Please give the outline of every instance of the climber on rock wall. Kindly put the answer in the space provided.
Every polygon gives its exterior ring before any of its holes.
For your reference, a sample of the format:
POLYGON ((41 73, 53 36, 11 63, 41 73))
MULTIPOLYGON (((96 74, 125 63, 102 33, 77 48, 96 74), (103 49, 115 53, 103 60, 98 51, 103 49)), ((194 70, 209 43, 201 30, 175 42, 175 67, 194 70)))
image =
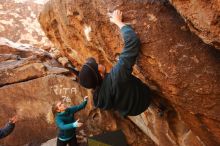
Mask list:
POLYGON ((80 84, 84 87, 89 89, 93 89, 93 98, 95 106, 102 109, 109 110, 117 110, 123 116, 128 116, 126 115, 134 116, 139 114, 145 111, 149 106, 151 102, 151 90, 139 79, 132 75, 132 69, 135 63, 140 50, 140 41, 133 29, 129 26, 122 22, 122 11, 116 10, 110 15, 110 21, 118 26, 121 32, 122 36, 124 40, 124 47, 122 52, 119 57, 117 64, 111 69, 110 73, 106 73, 105 66, 98 64, 94 58, 88 58, 86 62, 82 67, 79 73, 78 78, 80 84))
POLYGON ((18 117, 14 116, 13 117, 9 119, 9 121, 5 126, 5 127, 0 129, 0 139, 1 139, 7 136, 12 133, 13 129, 14 131, 15 123, 17 122, 17 118, 18 117))
POLYGON ((78 121, 80 120, 75 120, 74 117, 74 113, 79 112, 77 111, 84 109, 87 103, 88 97, 86 97, 88 96, 84 97, 84 101, 79 105, 68 107, 66 107, 64 103, 60 102, 55 103, 52 107, 52 112, 54 116, 56 125, 59 129, 59 131, 57 141, 57 146, 67 146, 68 143, 69 145, 70 146, 77 146, 77 141, 76 136, 75 129, 80 127, 84 124, 78 121))

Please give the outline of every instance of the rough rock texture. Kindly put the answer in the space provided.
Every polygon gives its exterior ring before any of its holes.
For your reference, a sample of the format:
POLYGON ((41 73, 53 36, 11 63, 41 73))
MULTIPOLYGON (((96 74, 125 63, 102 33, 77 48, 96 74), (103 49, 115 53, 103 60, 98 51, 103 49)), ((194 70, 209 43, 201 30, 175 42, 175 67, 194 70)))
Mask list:
POLYGON ((38 21, 37 20, 39 13, 42 9, 43 8, 43 4, 47 2, 47 0, 1 0, 0 5, 0 37, 3 37, 11 40, 14 42, 26 44, 30 44, 36 47, 45 49, 49 47, 52 45, 41 29, 38 21))
POLYGON ((172 4, 177 10, 185 19, 191 31, 192 31, 200 37, 204 42, 214 46, 218 49, 220 49, 220 1, 218 0, 212 0, 208 1, 202 0, 195 0, 197 1, 191 0, 184 1, 180 0, 169 0, 172 4))
MULTIPOLYGON (((0 125, 3 126, 12 115, 17 114, 19 118, 19 122, 16 125, 15 130, 12 135, 8 137, 3 140, 1 140, 1 144, 14 146, 16 145, 20 145, 31 142, 36 143, 41 141, 46 140, 54 136, 55 130, 55 126, 47 124, 46 116, 53 101, 57 100, 61 97, 57 94, 51 89, 56 85, 61 85, 69 87, 75 87, 76 85, 77 91, 79 87, 69 79, 60 75, 63 73, 67 73, 68 71, 60 66, 56 61, 57 60, 51 58, 50 54, 42 50, 20 44, 14 43, 10 41, 5 39, 0 39, 0 52, 1 56, 0 69, 0 100, 1 106, 0 110, 1 118, 0 125), (42 133, 45 133, 45 136, 42 136, 42 133), (59 76, 55 74, 60 74, 59 76)), ((75 94, 71 96, 76 97, 79 93, 75 94)))
POLYGON ((51 55, 43 50, 37 49, 30 46, 20 44, 16 44, 6 39, 1 38, 0 41, 1 64, 0 67, 0 86, 28 80, 41 77, 46 75, 53 74, 57 74, 64 73, 68 72, 68 70, 54 66, 49 65, 54 64, 55 60, 56 59, 52 59, 51 55))
MULTIPOLYGON (((53 58, 49 52, 26 45, 14 43, 6 39, 0 39, 0 103, 0 116, 1 114, 0 127, 1 127, 7 122, 9 118, 16 114, 19 120, 16 124, 16 128, 11 135, 1 140, 0 145, 9 146, 34 145, 38 146, 43 142, 55 137, 56 135, 56 127, 54 123, 52 123, 50 110, 52 105, 55 101, 62 100, 68 104, 80 104, 85 95, 90 95, 90 92, 80 87, 76 82, 72 81, 72 74, 53 58)), ((78 138, 81 143, 86 143, 86 137, 108 131, 122 129, 127 138, 128 144, 135 146, 144 146, 146 145, 155 146, 155 144, 137 128, 134 124, 127 120, 122 119, 113 113, 107 112, 101 112, 92 106, 92 101, 90 100, 87 108, 76 115, 76 118, 80 118, 81 121, 85 123, 84 127, 78 130, 78 138)), ((56 144, 54 143, 49 145, 52 146, 56 144)))
POLYGON ((122 48, 123 44, 118 29, 113 25, 109 23, 109 19, 107 13, 117 8, 124 12, 124 21, 130 23, 134 28, 140 37, 142 44, 142 49, 135 68, 135 74, 148 84, 151 88, 155 90, 159 97, 167 105, 168 110, 164 117, 160 118, 153 107, 141 115, 136 117, 130 117, 157 145, 166 146, 179 145, 184 146, 188 145, 201 146, 216 146, 220 144, 220 97, 219 99, 220 91, 220 52, 205 44, 195 35, 190 32, 184 21, 173 8, 166 2, 153 1, 109 0, 104 1, 98 0, 91 1, 87 0, 64 0, 62 1, 50 0, 46 5, 39 18, 41 24, 48 37, 61 51, 63 55, 68 57, 72 62, 79 66, 84 62, 87 57, 93 56, 101 63, 106 64, 109 70, 116 61, 116 59, 122 48))

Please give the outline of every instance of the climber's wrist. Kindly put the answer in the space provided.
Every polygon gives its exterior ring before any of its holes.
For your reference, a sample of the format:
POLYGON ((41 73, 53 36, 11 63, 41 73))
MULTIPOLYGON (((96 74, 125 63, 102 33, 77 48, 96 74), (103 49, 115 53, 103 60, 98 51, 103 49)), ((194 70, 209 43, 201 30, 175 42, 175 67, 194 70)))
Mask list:
POLYGON ((123 26, 127 25, 126 24, 120 21, 119 21, 115 23, 119 28, 120 30, 123 26))

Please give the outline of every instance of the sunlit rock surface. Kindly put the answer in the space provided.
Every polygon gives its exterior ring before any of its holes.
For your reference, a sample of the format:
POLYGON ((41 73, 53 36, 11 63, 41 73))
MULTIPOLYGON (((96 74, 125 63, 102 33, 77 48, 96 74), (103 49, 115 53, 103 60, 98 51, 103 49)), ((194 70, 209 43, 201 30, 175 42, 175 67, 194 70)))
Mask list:
POLYGON ((123 45, 118 28, 114 25, 110 24, 107 13, 117 8, 123 11, 124 15, 124 21, 131 24, 140 37, 142 44, 142 49, 135 68, 135 74, 148 84, 157 94, 159 101, 163 99, 163 103, 167 106, 167 111, 163 117, 159 117, 155 107, 150 107, 150 109, 141 115, 136 117, 130 117, 132 121, 144 131, 157 145, 164 146, 174 146, 178 145, 183 146, 189 145, 196 146, 218 146, 220 143, 220 97, 219 99, 220 91, 220 52, 215 48, 205 44, 202 40, 190 31, 185 22, 174 8, 167 1, 145 1, 115 0, 108 0, 104 1, 98 0, 91 1, 87 0, 61 0, 63 1, 50 0, 45 6, 39 17, 42 27, 49 38, 61 52, 61 54, 69 58, 75 65, 80 67, 87 57, 93 56, 101 63, 106 65, 108 70, 116 63, 118 55, 122 49, 123 45))
POLYGON ((18 43, 29 44, 39 48, 43 48, 46 49, 52 45, 49 41, 45 36, 44 32, 41 30, 39 22, 37 20, 39 13, 42 9, 43 8, 43 4, 47 2, 47 0, 1 0, 0 5, 0 37, 3 37, 18 43))
POLYGON ((198 35, 204 42, 214 46, 217 48, 215 49, 220 49, 220 1, 218 0, 211 0, 207 1, 201 0, 195 0, 197 1, 191 0, 186 1, 180 0, 170 0, 171 3, 184 18, 188 25, 191 31, 198 35))

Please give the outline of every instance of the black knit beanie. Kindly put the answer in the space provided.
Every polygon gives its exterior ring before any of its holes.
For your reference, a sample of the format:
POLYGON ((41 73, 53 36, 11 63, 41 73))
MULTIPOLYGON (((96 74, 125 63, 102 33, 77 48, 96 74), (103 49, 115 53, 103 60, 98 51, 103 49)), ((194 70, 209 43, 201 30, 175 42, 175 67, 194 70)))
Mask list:
POLYGON ((92 58, 88 58, 86 62, 83 66, 80 72, 79 73, 79 81, 80 85, 81 85, 86 88, 91 89, 95 89, 100 83, 100 75, 98 71, 98 64, 97 64, 95 59, 91 57, 92 58))

